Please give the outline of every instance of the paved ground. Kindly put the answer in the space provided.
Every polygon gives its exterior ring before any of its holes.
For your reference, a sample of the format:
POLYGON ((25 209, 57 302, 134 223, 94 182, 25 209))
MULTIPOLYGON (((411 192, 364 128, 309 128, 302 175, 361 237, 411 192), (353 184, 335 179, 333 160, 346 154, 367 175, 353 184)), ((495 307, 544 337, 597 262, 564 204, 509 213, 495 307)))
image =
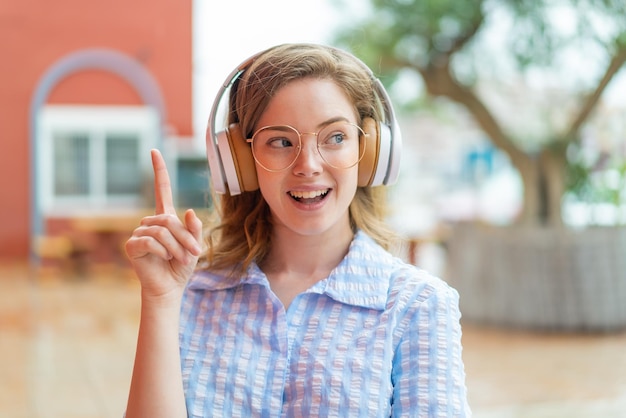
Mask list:
MULTIPOLYGON (((132 364, 139 306, 139 288, 128 272, 113 269, 97 272, 87 279, 61 279, 47 274, 43 276, 31 274, 25 266, 5 264, 0 267, 0 418, 121 418, 124 409, 132 364)), ((548 418, 626 417, 626 333, 599 335, 545 334, 486 328, 464 323, 464 352, 470 401, 476 418, 548 418)))

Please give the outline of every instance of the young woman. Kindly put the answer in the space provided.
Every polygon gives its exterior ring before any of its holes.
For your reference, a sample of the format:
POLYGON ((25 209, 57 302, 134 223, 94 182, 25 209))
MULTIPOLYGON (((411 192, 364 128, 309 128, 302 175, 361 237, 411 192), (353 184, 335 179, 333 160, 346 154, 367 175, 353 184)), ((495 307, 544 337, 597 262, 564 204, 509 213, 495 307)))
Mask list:
POLYGON ((252 58, 236 73, 231 84, 227 129, 215 138, 210 125, 208 146, 213 180, 235 174, 242 184, 223 182, 214 187, 224 193, 217 198, 218 223, 208 231, 205 246, 201 222, 191 209, 180 220, 176 215, 166 167, 158 151, 153 151, 157 213, 142 220, 125 247, 141 284, 142 309, 136 356, 126 417, 352 416, 357 417, 422 416, 463 417, 470 415, 466 394, 457 293, 442 281, 388 253, 390 232, 384 224, 384 197, 377 167, 396 163, 386 141, 394 141, 385 134, 389 103, 377 80, 357 58, 336 49, 319 45, 293 44, 274 47, 252 58), (217 170, 214 159, 228 157, 233 157, 217 170))

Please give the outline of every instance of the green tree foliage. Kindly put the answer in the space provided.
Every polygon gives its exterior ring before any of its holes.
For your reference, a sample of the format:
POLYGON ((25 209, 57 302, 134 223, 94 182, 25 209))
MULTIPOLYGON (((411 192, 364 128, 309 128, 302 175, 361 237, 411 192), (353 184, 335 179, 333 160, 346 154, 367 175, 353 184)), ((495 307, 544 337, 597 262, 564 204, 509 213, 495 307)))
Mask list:
MULTIPOLYGON (((622 0, 368 0, 369 12, 362 18, 349 18, 336 37, 336 43, 354 51, 390 84, 404 71, 420 74, 429 97, 445 97, 465 107, 495 146, 506 153, 521 176, 524 186, 524 208, 519 222, 561 224, 561 201, 567 187, 568 163, 567 156, 568 148, 580 140, 581 129, 592 113, 610 82, 626 60, 626 2, 622 0), (526 75, 538 71, 571 80, 569 85, 563 84, 561 90, 568 93, 552 100, 551 107, 568 107, 566 122, 549 124, 540 134, 541 138, 531 138, 528 132, 507 126, 506 119, 481 96, 480 87, 508 77, 523 85, 526 75), (571 68, 566 54, 577 53, 579 66, 571 68), (498 44, 496 49, 487 46, 498 44)), ((346 0, 338 4, 345 9, 345 16, 355 16, 346 0)), ((581 181, 579 165, 574 170, 576 181, 581 181)))

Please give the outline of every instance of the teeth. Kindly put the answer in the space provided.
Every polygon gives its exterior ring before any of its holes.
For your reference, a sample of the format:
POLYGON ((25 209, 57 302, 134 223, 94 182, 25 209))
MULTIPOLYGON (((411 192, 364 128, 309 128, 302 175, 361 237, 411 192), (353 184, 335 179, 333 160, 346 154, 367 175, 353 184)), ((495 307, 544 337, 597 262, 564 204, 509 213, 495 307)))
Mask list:
POLYGON ((328 191, 328 189, 324 189, 326 190, 308 191, 291 191, 290 193, 294 198, 303 199, 310 199, 315 198, 319 196, 325 195, 328 191))

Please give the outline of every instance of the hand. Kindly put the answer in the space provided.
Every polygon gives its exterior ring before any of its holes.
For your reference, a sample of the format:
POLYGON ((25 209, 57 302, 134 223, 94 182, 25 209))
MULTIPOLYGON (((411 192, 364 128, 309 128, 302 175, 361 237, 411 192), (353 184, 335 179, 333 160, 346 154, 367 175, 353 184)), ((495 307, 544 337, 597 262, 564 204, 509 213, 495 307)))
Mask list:
POLYGON ((155 215, 146 217, 142 219, 139 227, 135 229, 131 237, 126 243, 125 250, 141 283, 143 296, 155 298, 164 298, 170 296, 178 299, 186 283, 196 267, 198 258, 201 253, 202 235, 202 223, 192 209, 186 210, 183 220, 179 219, 173 204, 173 200, 169 175, 163 158, 159 151, 153 149, 151 153, 154 175, 155 201, 155 215))

